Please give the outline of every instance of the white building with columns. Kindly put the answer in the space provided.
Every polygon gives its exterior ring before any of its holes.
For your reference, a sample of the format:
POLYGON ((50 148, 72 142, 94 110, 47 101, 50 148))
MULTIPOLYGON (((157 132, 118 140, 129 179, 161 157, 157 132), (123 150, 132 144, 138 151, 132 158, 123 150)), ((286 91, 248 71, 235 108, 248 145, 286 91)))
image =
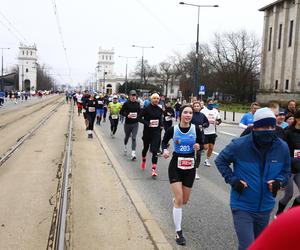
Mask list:
POLYGON ((290 99, 300 99, 300 0, 278 0, 262 8, 259 10, 264 12, 264 25, 262 49, 261 74, 260 87, 257 96, 257 101, 260 102, 265 103, 272 100, 282 101, 286 101, 290 99))
POLYGON ((18 61, 19 75, 19 90, 30 90, 34 91, 37 90, 37 50, 36 45, 31 46, 27 46, 23 44, 20 44, 19 49, 18 61))

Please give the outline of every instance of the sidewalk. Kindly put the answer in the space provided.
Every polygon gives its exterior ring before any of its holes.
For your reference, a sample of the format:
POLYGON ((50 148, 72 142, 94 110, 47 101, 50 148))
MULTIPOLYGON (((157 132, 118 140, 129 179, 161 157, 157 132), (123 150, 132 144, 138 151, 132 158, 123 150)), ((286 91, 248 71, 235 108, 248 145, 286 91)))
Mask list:
POLYGON ((154 249, 157 247, 147 231, 144 224, 139 215, 127 192, 120 182, 103 148, 95 136, 94 139, 87 139, 87 135, 85 131, 83 117, 78 117, 74 115, 74 129, 75 139, 73 143, 72 162, 72 195, 71 199, 73 228, 71 248, 77 249, 154 249))

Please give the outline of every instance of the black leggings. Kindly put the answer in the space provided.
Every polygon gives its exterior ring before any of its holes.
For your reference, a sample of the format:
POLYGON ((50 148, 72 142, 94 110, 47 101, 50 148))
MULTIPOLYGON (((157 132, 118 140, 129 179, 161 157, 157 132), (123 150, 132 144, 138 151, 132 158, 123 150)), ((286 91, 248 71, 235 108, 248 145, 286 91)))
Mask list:
POLYGON ((87 130, 93 130, 94 126, 95 116, 96 118, 96 112, 87 112, 86 115, 88 121, 88 125, 87 130))
POLYGON ((156 131, 152 131, 144 130, 143 135, 143 144, 142 157, 146 157, 146 155, 150 147, 150 151, 152 154, 152 164, 157 164, 158 160, 157 154, 159 151, 160 144, 161 138, 161 134, 160 130, 156 131))
POLYGON ((110 115, 109 118, 111 124, 111 128, 110 128, 112 133, 115 134, 117 130, 118 124, 119 119, 112 119, 112 118, 110 115))

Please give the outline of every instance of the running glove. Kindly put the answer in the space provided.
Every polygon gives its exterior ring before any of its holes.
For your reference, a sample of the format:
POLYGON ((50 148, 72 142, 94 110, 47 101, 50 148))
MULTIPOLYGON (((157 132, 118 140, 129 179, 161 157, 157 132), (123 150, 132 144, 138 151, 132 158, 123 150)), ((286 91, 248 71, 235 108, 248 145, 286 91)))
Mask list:
POLYGON ((272 191, 273 197, 276 197, 277 193, 280 189, 281 188, 281 184, 280 181, 276 180, 272 183, 272 191))
POLYGON ((240 182, 240 180, 238 180, 234 182, 232 186, 234 190, 238 192, 238 193, 242 193, 245 187, 243 183, 240 182))

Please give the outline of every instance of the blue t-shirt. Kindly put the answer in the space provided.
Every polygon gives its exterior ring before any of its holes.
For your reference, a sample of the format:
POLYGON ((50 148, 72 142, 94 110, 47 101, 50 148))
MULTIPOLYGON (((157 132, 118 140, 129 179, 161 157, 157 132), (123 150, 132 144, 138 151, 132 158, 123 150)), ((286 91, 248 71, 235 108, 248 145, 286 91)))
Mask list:
POLYGON ((251 112, 247 112, 249 113, 243 114, 245 115, 241 118, 240 123, 244 124, 244 125, 248 126, 253 124, 253 114, 251 112))
POLYGON ((0 91, 0 98, 4 98, 5 97, 5 93, 2 91, 0 91))

